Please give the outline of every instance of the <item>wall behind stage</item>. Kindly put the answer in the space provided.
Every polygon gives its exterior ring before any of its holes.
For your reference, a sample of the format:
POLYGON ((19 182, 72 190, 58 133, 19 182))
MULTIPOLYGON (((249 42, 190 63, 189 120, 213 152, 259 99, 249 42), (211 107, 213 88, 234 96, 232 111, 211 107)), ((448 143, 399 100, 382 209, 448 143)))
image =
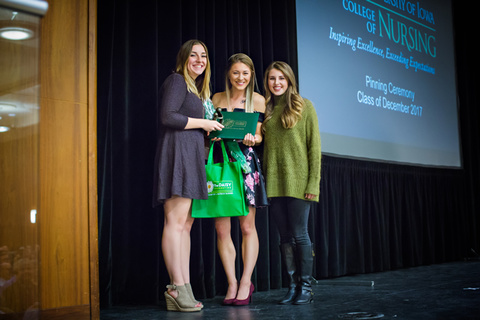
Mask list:
MULTIPOLYGON (((98 2, 98 135, 99 245, 101 306, 135 303, 155 303, 161 301, 168 279, 162 258, 160 242, 163 225, 163 208, 151 209, 151 193, 156 132, 157 89, 174 67, 176 53, 183 42, 191 38, 198 38, 208 45, 212 66, 212 92, 223 91, 225 61, 232 53, 241 52, 249 54, 255 63, 261 94, 264 69, 274 60, 287 61, 297 73, 295 1, 171 1, 166 3, 150 0, 140 2, 104 0, 98 2)), ((475 109, 475 82, 469 71, 474 60, 464 33, 470 29, 462 25, 457 27, 457 53, 462 55, 458 70, 463 144, 464 169, 452 170, 386 164, 324 156, 322 162, 321 196, 310 217, 310 233, 316 249, 314 276, 318 279, 355 273, 374 272, 461 259, 469 256, 471 247, 478 252, 478 222, 474 219, 477 206, 472 195, 479 192, 478 181, 478 115, 475 109)), ((193 226, 191 267, 192 285, 198 298, 211 297, 224 294, 226 289, 225 275, 216 251, 214 221, 198 219, 193 226)), ((257 212, 257 225, 260 241, 260 253, 253 281, 258 291, 280 288, 282 284, 276 229, 269 219, 268 209, 257 212)), ((238 249, 241 239, 237 220, 233 219, 232 237, 238 249)), ((464 16, 469 11, 456 4, 455 21, 465 22, 464 16)), ((240 257, 237 261, 237 272, 241 271, 240 257)))

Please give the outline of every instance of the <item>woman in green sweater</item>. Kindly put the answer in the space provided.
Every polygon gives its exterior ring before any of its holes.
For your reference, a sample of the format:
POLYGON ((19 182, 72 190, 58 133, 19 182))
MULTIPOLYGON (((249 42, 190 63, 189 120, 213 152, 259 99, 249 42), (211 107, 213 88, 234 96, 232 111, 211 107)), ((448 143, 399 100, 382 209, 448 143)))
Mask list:
POLYGON ((289 276, 289 289, 285 297, 278 303, 285 304, 307 304, 313 301, 311 282, 313 266, 312 244, 308 232, 308 219, 312 200, 317 202, 320 190, 321 146, 317 115, 311 102, 301 97, 297 91, 295 76, 290 66, 286 63, 277 61, 272 63, 266 70, 264 80, 266 104, 265 119, 262 126, 264 134, 264 168, 266 180, 267 195, 271 200, 270 211, 277 225, 280 236, 280 246, 283 264, 289 276))

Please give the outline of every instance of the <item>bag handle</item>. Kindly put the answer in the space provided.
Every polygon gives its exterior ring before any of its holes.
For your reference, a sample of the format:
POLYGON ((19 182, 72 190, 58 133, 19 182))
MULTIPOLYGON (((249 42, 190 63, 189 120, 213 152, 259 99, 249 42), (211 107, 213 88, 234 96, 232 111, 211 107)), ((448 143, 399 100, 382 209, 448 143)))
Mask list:
MULTIPOLYGON (((223 158, 223 162, 225 163, 229 162, 229 160, 225 147, 224 141, 222 140, 220 140, 222 150, 223 158)), ((213 153, 214 145, 216 141, 213 141, 211 144, 210 148, 209 153, 207 164, 213 164, 213 153)))

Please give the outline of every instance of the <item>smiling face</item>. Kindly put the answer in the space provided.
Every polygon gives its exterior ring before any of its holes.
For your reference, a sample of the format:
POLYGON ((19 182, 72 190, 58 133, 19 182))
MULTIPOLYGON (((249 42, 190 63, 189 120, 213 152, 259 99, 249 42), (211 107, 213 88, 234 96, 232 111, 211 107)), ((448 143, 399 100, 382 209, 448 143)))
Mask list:
POLYGON ((205 71, 207 63, 207 54, 205 48, 199 44, 195 44, 192 48, 187 64, 188 73, 194 80, 205 71))
POLYGON ((274 68, 274 69, 270 70, 269 74, 268 75, 268 87, 271 93, 276 96, 279 96, 284 94, 288 88, 288 82, 284 74, 279 70, 274 68))
POLYGON ((245 90, 250 82, 251 76, 251 71, 249 67, 245 64, 241 62, 236 62, 238 63, 233 64, 229 72, 229 79, 232 86, 232 88, 234 88, 238 90, 245 90))

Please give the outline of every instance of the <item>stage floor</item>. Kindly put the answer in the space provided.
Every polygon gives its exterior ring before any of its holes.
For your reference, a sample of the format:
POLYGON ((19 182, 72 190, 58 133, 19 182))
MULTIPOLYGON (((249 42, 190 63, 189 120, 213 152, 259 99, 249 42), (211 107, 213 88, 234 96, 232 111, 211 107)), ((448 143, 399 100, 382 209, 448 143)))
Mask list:
POLYGON ((480 319, 480 261, 465 261, 417 267, 386 272, 356 275, 318 281, 314 286, 314 303, 303 306, 282 306, 275 303, 283 296, 287 289, 257 292, 253 293, 253 301, 251 305, 242 307, 221 306, 223 297, 202 300, 205 306, 201 312, 189 313, 167 312, 164 304, 156 306, 118 306, 101 310, 101 320, 193 319, 233 319, 237 320, 302 319, 450 319, 480 319))

